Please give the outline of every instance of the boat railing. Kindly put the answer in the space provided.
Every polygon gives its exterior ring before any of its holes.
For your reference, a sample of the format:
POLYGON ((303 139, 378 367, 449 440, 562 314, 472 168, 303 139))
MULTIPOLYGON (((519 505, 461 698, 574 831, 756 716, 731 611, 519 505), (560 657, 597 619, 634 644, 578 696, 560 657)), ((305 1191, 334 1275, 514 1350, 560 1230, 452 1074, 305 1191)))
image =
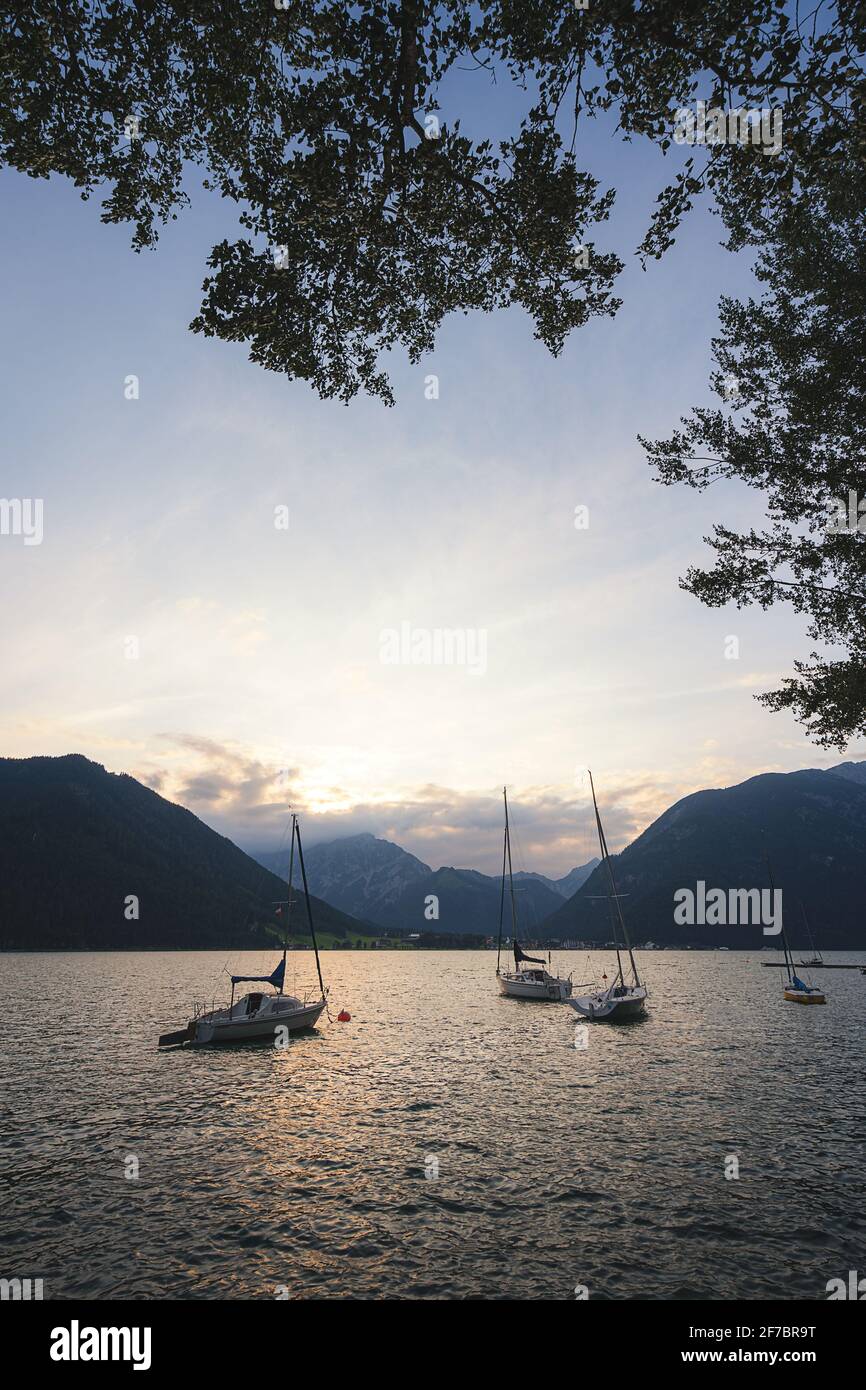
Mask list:
POLYGON ((214 998, 208 1006, 207 1001, 194 1001, 192 1005, 192 1017, 194 1021, 206 1014, 215 1012, 217 1008, 225 1008, 229 1006, 222 1004, 217 1006, 214 998))
MULTIPOLYGON (((311 1005, 318 1002, 323 996, 322 992, 314 986, 310 986, 304 992, 302 1000, 303 1005, 311 1005)), ((324 992, 324 996, 327 1000, 328 991, 327 988, 324 992)))
MULTIPOLYGON (((230 1006, 228 1000, 218 1004, 213 997, 209 1004, 206 1000, 193 1001, 191 1008, 191 1017, 193 1021, 220 1010, 228 1011, 230 1006)), ((322 996, 315 986, 308 986, 299 996, 303 1006, 311 1005, 317 1002, 322 996)), ((239 1000, 234 999, 233 1009, 237 1007, 239 1000)), ((273 996, 264 996, 267 1000, 273 996)))

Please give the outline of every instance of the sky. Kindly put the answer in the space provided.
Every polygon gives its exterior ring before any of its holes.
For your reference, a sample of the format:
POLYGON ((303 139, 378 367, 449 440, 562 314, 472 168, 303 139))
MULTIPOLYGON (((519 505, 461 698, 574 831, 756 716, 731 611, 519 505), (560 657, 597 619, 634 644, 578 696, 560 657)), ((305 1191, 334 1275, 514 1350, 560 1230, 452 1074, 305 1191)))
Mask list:
MULTIPOLYGON (((189 334, 211 244, 238 231, 232 210, 192 186, 194 206, 166 229, 155 252, 132 253, 129 228, 102 226, 98 206, 65 183, 0 174, 0 277, 4 368, 1 497, 43 498, 43 543, 0 535, 4 651, 0 679, 0 755, 80 753, 143 781, 250 850, 270 849, 283 837, 289 805, 302 813, 308 843, 365 830, 395 840, 427 862, 497 871, 505 783, 526 868, 557 875, 594 855, 586 769, 592 767, 612 850, 621 848, 679 796, 765 772, 825 765, 866 754, 862 743, 842 754, 814 747, 790 716, 768 713, 755 700, 812 650, 801 620, 786 610, 708 610, 677 586, 689 564, 710 562, 703 538, 715 523, 761 524, 761 497, 723 481, 700 494, 657 485, 635 436, 665 437, 694 404, 715 402, 707 386, 719 293, 750 293, 750 266, 721 248, 721 224, 704 208, 692 216, 666 259, 643 270, 631 254, 672 163, 642 144, 625 145, 601 124, 580 131, 582 162, 619 191, 608 244, 626 249, 620 313, 575 332, 556 361, 533 339, 531 322, 519 310, 446 321, 433 354, 413 368, 397 350, 387 363, 398 401, 393 409, 363 398, 343 407, 248 362, 244 349, 189 334), (443 630, 464 633, 463 663, 404 659, 443 630), (127 376, 138 376, 139 399, 125 398, 127 376), (439 399, 427 399, 430 374, 439 377, 439 399), (588 508, 588 526, 577 528, 575 508, 588 508)), ((466 124, 509 121, 508 94, 480 85, 473 73, 444 94, 466 124)))

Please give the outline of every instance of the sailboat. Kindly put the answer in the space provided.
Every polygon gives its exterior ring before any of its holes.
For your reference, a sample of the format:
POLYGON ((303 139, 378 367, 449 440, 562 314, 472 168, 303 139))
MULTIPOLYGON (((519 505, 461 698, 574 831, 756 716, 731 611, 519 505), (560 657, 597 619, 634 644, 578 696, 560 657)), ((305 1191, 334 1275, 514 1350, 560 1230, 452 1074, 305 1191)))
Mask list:
POLYGON ((327 993, 323 981, 308 889, 298 819, 293 813, 284 940, 282 959, 270 976, 257 977, 231 975, 231 999, 227 1006, 207 1011, 196 1009, 186 1028, 159 1038, 159 1047, 189 1044, 194 1046, 264 1040, 276 1043, 283 1035, 314 1026, 326 1007, 327 993), (292 888, 294 853, 296 841, 303 883, 308 922, 315 956, 319 993, 303 999, 283 993, 290 918, 293 903, 292 888), (241 983, 270 985, 274 992, 253 991, 235 1000, 235 987, 241 983))
MULTIPOLYGON (((785 930, 783 912, 781 926, 781 934, 787 980, 783 988, 783 997, 785 1001, 806 1004, 826 1004, 826 998, 821 990, 802 981, 796 973, 792 955, 785 930)), ((767 857, 767 867, 771 890, 771 894, 775 891, 769 861, 767 857)))
POLYGON ((617 961, 617 971, 612 984, 589 995, 568 999, 570 1006, 589 1020, 623 1021, 643 1016, 648 993, 647 988, 641 983, 617 892, 612 866, 595 794, 591 771, 589 777, 601 854, 606 870, 610 889, 609 902, 617 961), (629 958, 631 983, 626 982, 620 945, 629 958))
POLYGON ((544 969, 545 959, 528 955, 520 948, 514 885, 513 880, 507 789, 503 788, 505 812, 505 832, 504 836, 496 975, 501 993, 510 997, 532 1000, 553 1001, 567 1000, 572 991, 571 976, 566 979, 554 976, 544 969), (501 971, 501 961, 506 871, 507 867, 511 909, 512 943, 515 967, 513 971, 501 971), (531 969, 526 966, 540 966, 542 969, 531 969))

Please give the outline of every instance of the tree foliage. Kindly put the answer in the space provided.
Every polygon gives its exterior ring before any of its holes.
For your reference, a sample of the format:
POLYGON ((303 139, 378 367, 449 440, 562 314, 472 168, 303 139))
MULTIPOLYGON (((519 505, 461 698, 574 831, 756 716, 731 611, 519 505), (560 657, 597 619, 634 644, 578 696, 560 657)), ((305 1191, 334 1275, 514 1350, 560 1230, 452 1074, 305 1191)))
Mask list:
MULTIPOLYGON (((574 256, 608 217, 613 194, 577 165, 573 144, 578 118, 615 108, 622 131, 671 145, 671 113, 704 85, 719 94, 734 82, 756 99, 789 83, 791 116, 807 128, 829 89, 820 63, 799 74, 800 47, 781 6, 771 0, 660 0, 635 8, 630 0, 593 0, 586 12, 566 0, 479 0, 358 0, 239 0, 175 4, 167 0, 8 0, 2 6, 1 158, 34 177, 64 174, 87 196, 102 188, 106 221, 132 223, 136 249, 154 245, 160 226, 188 202, 192 171, 234 203, 246 236, 214 247, 195 331, 248 344, 253 361, 310 382, 322 395, 348 400, 360 389, 392 399, 380 361, 383 350, 402 344, 413 361, 431 350, 445 314, 520 304, 532 317, 536 336, 555 354, 573 328, 619 307, 611 289, 622 264, 617 255, 597 249, 584 266, 574 256), (441 92, 457 71, 469 67, 485 82, 501 80, 525 95, 523 118, 507 134, 469 135, 441 92)), ((670 245, 678 218, 703 187, 735 183, 737 202, 785 196, 789 172, 746 150, 733 160, 722 150, 703 174, 689 161, 661 197, 642 251, 658 256, 670 245)))
MULTIPOLYGON (((523 80, 535 60, 510 51, 493 15, 464 6, 366 0, 356 5, 289 0, 281 10, 267 3, 75 3, 38 2, 6 11, 3 151, 6 161, 36 176, 62 172, 87 194, 106 185, 105 220, 132 222, 136 249, 154 245, 160 225, 188 201, 189 167, 201 166, 207 184, 235 202, 246 237, 214 247, 195 331, 249 344, 251 357, 268 368, 307 380, 324 396, 349 399, 361 388, 391 401, 390 387, 378 362, 384 350, 401 343, 413 361, 432 349, 441 319, 450 312, 520 304, 532 315, 537 336, 555 353, 573 327, 618 307, 610 289, 621 262, 599 252, 586 268, 575 265, 575 244, 608 216, 611 199, 565 150, 545 97, 507 139, 470 139, 458 119, 436 116, 438 86, 460 59, 487 66, 496 47, 516 80, 523 80)), ((567 6, 558 23, 577 37, 581 21, 567 6)))
POLYGON ((720 408, 696 408, 668 440, 645 443, 661 481, 703 489, 722 477, 738 479, 767 495, 767 527, 741 534, 719 522, 707 540, 716 555, 712 568, 691 567, 681 584, 709 606, 788 603, 807 618, 807 634, 822 646, 775 690, 758 697, 772 710, 790 709, 819 744, 841 747, 866 731, 866 193, 863 52, 863 7, 840 6, 836 28, 802 37, 803 70, 808 76, 789 101, 799 114, 766 183, 738 182, 734 170, 724 170, 716 189, 733 245, 757 248, 756 274, 764 295, 741 303, 725 296, 720 307, 721 330, 713 344, 715 369, 711 385, 724 402, 720 408))

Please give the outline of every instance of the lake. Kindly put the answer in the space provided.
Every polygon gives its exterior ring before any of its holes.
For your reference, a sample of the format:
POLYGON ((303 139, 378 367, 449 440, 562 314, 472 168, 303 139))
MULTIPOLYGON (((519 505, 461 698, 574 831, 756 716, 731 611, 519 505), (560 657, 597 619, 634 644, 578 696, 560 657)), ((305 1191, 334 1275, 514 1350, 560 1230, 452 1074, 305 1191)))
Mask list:
MULTIPOLYGON (((581 1285, 592 1299, 825 1299, 828 1280, 866 1269, 864 1186, 864 1030, 866 979, 857 971, 814 972, 829 996, 826 1008, 782 1003, 782 971, 761 968, 759 953, 638 952, 637 959, 651 992, 649 1017, 629 1026, 589 1024, 586 1048, 575 1048, 575 1014, 566 1005, 525 1003, 498 996, 492 952, 332 952, 321 956, 332 1018, 288 1046, 156 1051, 158 1034, 185 1025, 193 999, 228 998, 226 973, 267 974, 278 961, 276 952, 12 954, 3 957, 2 1276, 44 1278, 46 1298, 305 1298, 572 1299, 581 1285), (352 1022, 335 1021, 344 1006, 352 1022)), ((555 954, 578 983, 612 971, 610 952, 555 954)), ((313 955, 291 953, 286 990, 315 981, 313 955)))

